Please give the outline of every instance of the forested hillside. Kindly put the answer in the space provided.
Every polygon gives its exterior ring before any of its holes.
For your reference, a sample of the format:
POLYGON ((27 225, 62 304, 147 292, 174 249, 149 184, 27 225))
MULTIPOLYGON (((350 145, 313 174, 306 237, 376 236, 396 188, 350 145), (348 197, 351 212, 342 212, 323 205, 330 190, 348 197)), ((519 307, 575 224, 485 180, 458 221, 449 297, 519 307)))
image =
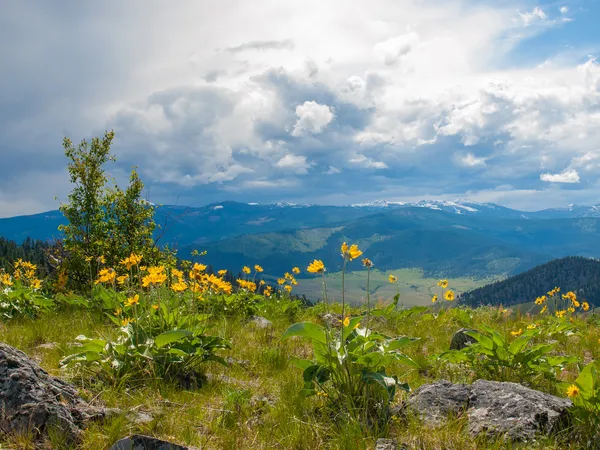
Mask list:
POLYGON ((532 302, 538 297, 545 294, 556 286, 560 287, 562 292, 571 291, 575 292, 580 299, 585 299, 591 304, 600 305, 600 260, 582 257, 566 257, 554 260, 512 277, 482 287, 463 294, 459 299, 461 303, 471 306, 488 305, 511 305, 532 302))
POLYGON ((45 275, 51 272, 46 255, 46 250, 50 249, 50 244, 42 241, 38 241, 28 238, 21 244, 17 244, 16 242, 0 237, 0 269, 4 269, 10 271, 13 264, 19 258, 37 265, 40 273, 45 275))

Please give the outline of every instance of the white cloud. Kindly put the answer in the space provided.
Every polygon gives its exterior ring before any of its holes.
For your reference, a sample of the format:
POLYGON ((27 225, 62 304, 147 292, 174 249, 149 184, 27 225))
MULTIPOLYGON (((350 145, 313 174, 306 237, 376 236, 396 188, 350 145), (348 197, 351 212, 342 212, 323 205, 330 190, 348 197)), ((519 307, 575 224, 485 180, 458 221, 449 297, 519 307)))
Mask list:
POLYGON ((570 9, 566 6, 561 6, 560 9, 560 13, 562 14, 566 14, 569 10, 570 9))
POLYGON ((289 154, 287 154, 278 161, 275 165, 276 167, 284 169, 290 169, 294 171, 299 174, 307 174, 307 169, 311 166, 307 161, 305 156, 289 154))
POLYGON ((468 153, 464 155, 458 155, 458 163, 463 166, 472 168, 477 167, 482 167, 486 166, 486 158, 481 157, 477 157, 472 153, 468 153))
POLYGON ((385 162, 372 160, 371 158, 368 158, 364 155, 358 155, 348 161, 351 163, 365 168, 384 169, 389 168, 385 162))
POLYGON ((329 167, 326 173, 330 175, 335 174, 341 173, 341 171, 337 168, 333 166, 329 166, 329 167))
POLYGON ((307 134, 320 134, 325 128, 334 118, 334 114, 332 110, 329 106, 319 104, 314 101, 307 101, 296 107, 296 112, 297 120, 291 133, 292 136, 301 136, 307 134))
POLYGON ((545 173, 540 175, 540 180, 547 182, 554 183, 579 183, 580 179, 579 175, 577 171, 573 169, 570 169, 558 174, 545 173))
POLYGON ((524 25, 528 26, 537 21, 542 20, 546 20, 548 17, 544 11, 539 7, 535 6, 532 11, 523 13, 519 12, 518 13, 524 25))
POLYGON ((419 35, 414 32, 410 32, 403 35, 397 36, 378 43, 374 45, 373 49, 382 59, 385 64, 389 66, 394 65, 403 56, 412 51, 419 41, 419 35))

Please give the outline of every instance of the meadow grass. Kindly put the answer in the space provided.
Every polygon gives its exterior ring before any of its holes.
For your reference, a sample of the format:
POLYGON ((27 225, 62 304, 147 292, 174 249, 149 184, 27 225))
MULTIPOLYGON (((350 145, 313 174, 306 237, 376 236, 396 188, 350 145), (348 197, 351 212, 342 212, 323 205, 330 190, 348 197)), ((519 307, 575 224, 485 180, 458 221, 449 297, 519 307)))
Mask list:
MULTIPOLYGON (((561 437, 546 438, 524 445, 470 437, 463 419, 451 419, 440 428, 430 428, 415 417, 392 418, 387 429, 366 430, 350 420, 345 427, 336 426, 320 397, 305 398, 297 394, 303 385, 302 372, 288 363, 291 355, 310 359, 312 350, 305 340, 296 339, 280 340, 282 333, 296 320, 317 322, 324 308, 318 306, 301 310, 293 321, 282 317, 272 317, 273 327, 265 330, 249 324, 244 317, 216 317, 211 324, 212 332, 229 339, 233 346, 221 355, 229 357, 230 368, 209 362, 206 366, 206 379, 199 388, 189 389, 160 380, 144 380, 138 388, 113 388, 76 378, 70 380, 80 388, 83 397, 95 404, 119 408, 123 411, 102 423, 91 423, 84 433, 81 449, 107 449, 118 439, 132 433, 141 433, 205 449, 364 449, 373 448, 377 435, 393 437, 410 449, 437 449, 580 448, 561 437), (153 419, 146 423, 136 423, 130 411, 148 413, 153 419)), ((104 314, 88 310, 71 309, 45 314, 36 320, 16 319, 1 325, 0 340, 21 349, 52 374, 67 377, 71 374, 60 370, 59 359, 77 350, 71 345, 79 334, 109 336, 115 328, 104 314), (54 348, 39 347, 54 342, 54 348)), ((395 364, 388 370, 414 389, 424 383, 445 379, 455 382, 473 382, 475 374, 470 371, 439 362, 434 356, 448 349, 452 334, 461 326, 455 313, 438 315, 424 314, 403 318, 401 314, 391 314, 387 319, 374 321, 373 327, 391 335, 405 335, 420 338, 419 344, 408 346, 405 353, 423 366, 418 370, 395 364)), ((579 333, 558 342, 556 353, 567 353, 588 361, 600 357, 598 317, 575 318, 579 333)), ((475 327, 484 324, 492 325, 506 335, 533 322, 537 318, 512 312, 499 314, 497 307, 468 310, 475 327)), ((39 448, 26 436, 5 438, 5 445, 14 448, 39 448)), ((560 375, 567 381, 576 378, 576 369, 570 368, 560 375)), ((51 439, 51 448, 61 448, 60 438, 51 439)), ((406 399, 406 393, 396 395, 396 403, 406 399)), ((340 310, 340 305, 332 305, 333 311, 340 310)))

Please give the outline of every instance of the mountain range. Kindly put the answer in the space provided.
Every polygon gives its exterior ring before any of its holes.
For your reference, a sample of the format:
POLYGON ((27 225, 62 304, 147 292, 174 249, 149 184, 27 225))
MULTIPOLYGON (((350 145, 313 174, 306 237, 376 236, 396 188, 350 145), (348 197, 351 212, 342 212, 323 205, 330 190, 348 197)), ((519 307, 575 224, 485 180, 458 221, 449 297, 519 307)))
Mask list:
MULTIPOLYGON (((600 206, 571 206, 532 212, 519 211, 495 204, 457 201, 422 201, 411 203, 379 201, 345 206, 299 205, 286 203, 268 204, 221 202, 200 207, 160 206, 156 210, 157 233, 162 243, 167 243, 179 249, 179 257, 186 258, 193 249, 209 251, 207 259, 213 266, 237 271, 243 265, 261 264, 267 273, 279 274, 295 266, 303 267, 313 259, 323 259, 332 273, 340 269, 339 246, 343 241, 356 243, 381 271, 409 267, 421 268, 428 274, 444 276, 471 276, 475 277, 504 276, 518 273, 555 258, 575 255, 593 257, 600 255, 600 206)), ((51 211, 39 214, 0 219, 0 236, 19 242, 27 237, 44 240, 60 237, 57 226, 65 220, 59 211, 51 211)))

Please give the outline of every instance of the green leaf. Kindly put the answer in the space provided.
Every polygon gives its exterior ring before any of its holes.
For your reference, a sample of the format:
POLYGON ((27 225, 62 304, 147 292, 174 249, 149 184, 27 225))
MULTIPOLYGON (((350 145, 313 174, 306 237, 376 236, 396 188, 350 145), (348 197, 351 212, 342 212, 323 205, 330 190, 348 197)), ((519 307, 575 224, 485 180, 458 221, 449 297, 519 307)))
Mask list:
POLYGON ((291 356, 289 361, 291 365, 300 369, 304 370, 310 366, 313 365, 313 362, 309 360, 303 359, 293 356, 291 356))
POLYGON ((412 338, 405 336, 401 336, 399 337, 394 339, 387 343, 385 347, 389 351, 395 350, 404 347, 409 344, 418 340, 420 339, 418 338, 412 338))
POLYGON ((492 340, 487 336, 477 331, 467 331, 464 333, 472 337, 477 340, 478 343, 482 345, 485 349, 491 350, 494 348, 494 344, 492 340))
POLYGON ((514 355, 518 353, 528 344, 532 337, 533 336, 524 335, 520 336, 511 343, 509 347, 509 352, 514 355))
POLYGON ((193 334, 189 331, 185 330, 170 330, 159 335, 154 339, 156 347, 161 348, 167 345, 177 341, 187 336, 191 336, 193 334))
POLYGON ((327 341, 325 331, 323 327, 319 325, 309 322, 301 322, 295 324, 291 326, 284 332, 282 336, 282 340, 288 339, 290 337, 294 336, 305 337, 321 343, 326 344, 327 341))
POLYGON ((412 359, 406 355, 402 353, 394 353, 394 358, 402 364, 418 369, 422 367, 416 362, 412 359))

